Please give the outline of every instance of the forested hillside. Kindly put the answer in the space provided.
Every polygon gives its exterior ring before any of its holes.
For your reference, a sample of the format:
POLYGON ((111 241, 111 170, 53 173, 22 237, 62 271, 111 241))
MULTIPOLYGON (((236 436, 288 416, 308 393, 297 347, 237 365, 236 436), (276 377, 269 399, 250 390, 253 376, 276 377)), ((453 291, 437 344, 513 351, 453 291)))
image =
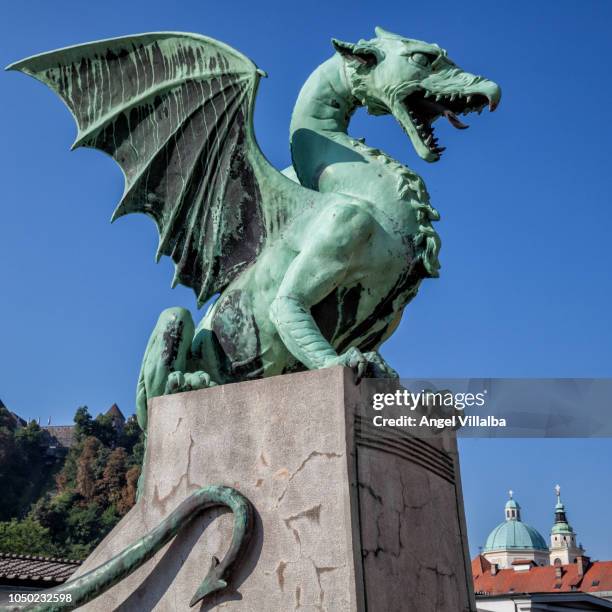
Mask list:
POLYGON ((51 436, 34 421, 24 425, 0 403, 0 548, 0 552, 27 554, 84 559, 135 502, 136 489, 144 447, 142 433, 134 416, 118 426, 110 414, 101 414, 93 419, 86 407, 79 408, 75 414, 74 442, 66 455, 57 457, 51 436))

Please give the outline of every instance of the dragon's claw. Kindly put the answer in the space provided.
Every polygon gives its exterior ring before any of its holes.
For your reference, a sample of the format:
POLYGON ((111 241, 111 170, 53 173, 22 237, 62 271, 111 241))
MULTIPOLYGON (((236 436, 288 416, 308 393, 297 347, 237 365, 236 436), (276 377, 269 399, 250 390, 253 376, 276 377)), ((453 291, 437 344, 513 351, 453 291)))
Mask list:
POLYGON ((375 351, 363 353, 356 347, 351 347, 343 354, 328 360, 325 367, 337 365, 342 365, 351 368, 355 375, 355 382, 358 382, 365 376, 376 378, 398 378, 399 376, 397 372, 387 364, 385 360, 375 351))
POLYGON ((203 371, 198 371, 190 373, 176 371, 169 374, 167 380, 165 387, 165 394, 171 394, 208 388, 217 385, 210 378, 209 374, 203 371))

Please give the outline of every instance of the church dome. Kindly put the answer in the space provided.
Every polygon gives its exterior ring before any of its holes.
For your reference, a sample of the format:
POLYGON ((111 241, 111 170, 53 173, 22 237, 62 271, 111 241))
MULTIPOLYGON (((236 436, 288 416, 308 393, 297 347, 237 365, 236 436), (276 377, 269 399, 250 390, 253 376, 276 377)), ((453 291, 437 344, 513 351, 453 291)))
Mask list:
POLYGON ((548 552, 548 547, 542 535, 534 528, 522 522, 520 512, 520 506, 512 497, 511 492, 511 499, 506 503, 505 510, 506 520, 491 531, 486 541, 483 552, 489 552, 503 550, 537 550, 548 552))
POLYGON ((506 521, 497 526, 489 535, 485 543, 484 552, 506 549, 516 550, 523 549, 548 551, 548 547, 542 535, 535 529, 518 520, 506 521))

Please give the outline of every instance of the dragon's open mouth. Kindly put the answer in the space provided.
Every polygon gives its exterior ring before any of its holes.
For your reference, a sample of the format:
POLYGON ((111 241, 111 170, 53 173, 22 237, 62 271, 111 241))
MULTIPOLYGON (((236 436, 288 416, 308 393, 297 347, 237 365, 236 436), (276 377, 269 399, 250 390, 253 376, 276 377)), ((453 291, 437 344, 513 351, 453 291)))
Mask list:
POLYGON ((478 93, 469 94, 453 93, 437 94, 421 89, 410 94, 402 101, 405 107, 421 142, 438 158, 446 148, 438 145, 438 140, 434 134, 433 122, 441 116, 445 116, 451 125, 458 129, 465 129, 469 127, 460 120, 457 115, 462 114, 466 115, 471 112, 476 112, 480 113, 485 106, 489 105, 490 110, 494 110, 496 104, 485 95, 478 93))

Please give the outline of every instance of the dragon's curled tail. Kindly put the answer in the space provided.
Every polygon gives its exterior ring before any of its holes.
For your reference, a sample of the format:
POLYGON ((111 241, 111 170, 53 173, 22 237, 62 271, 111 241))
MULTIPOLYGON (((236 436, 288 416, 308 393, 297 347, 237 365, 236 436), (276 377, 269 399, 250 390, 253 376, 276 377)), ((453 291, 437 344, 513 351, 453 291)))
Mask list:
POLYGON ((182 529, 204 510, 216 506, 226 506, 232 510, 234 517, 232 540, 228 552, 221 561, 214 557, 209 571, 190 602, 191 607, 210 594, 219 591, 227 587, 227 580, 234 566, 244 554, 252 535, 253 509, 249 501, 233 488, 221 486, 208 486, 196 490, 153 530, 102 565, 81 576, 62 585, 44 592, 46 603, 31 603, 23 605, 0 607, 2 611, 53 612, 65 612, 83 605, 101 594, 130 574, 148 560, 182 529), (59 595, 65 601, 50 603, 53 595, 59 595))

